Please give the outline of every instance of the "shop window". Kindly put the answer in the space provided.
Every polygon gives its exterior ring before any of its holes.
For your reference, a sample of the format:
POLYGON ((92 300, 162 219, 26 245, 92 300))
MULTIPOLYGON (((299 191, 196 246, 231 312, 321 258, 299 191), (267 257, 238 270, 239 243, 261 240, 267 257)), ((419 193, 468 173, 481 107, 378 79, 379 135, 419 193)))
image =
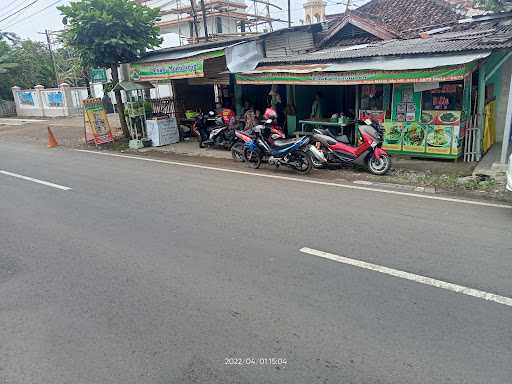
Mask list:
POLYGON ((454 82, 443 83, 439 88, 423 92, 422 97, 422 110, 462 110, 463 92, 463 87, 462 83, 454 82))
POLYGON ((222 17, 216 17, 216 29, 219 34, 223 33, 222 17))
POLYGON ((360 93, 360 101, 359 108, 363 110, 377 110, 379 111, 384 110, 383 99, 383 94, 384 94, 382 85, 362 85, 360 93))

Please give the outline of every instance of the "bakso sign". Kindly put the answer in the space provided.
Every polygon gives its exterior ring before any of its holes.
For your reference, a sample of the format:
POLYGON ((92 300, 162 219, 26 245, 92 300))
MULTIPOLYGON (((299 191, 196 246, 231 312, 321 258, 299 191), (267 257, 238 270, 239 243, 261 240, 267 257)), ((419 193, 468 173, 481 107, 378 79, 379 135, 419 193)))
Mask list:
POLYGON ((223 56, 224 54, 223 50, 220 50, 200 55, 178 60, 166 61, 147 63, 134 63, 130 64, 130 79, 134 81, 150 81, 170 79, 204 77, 204 61, 208 59, 223 56))

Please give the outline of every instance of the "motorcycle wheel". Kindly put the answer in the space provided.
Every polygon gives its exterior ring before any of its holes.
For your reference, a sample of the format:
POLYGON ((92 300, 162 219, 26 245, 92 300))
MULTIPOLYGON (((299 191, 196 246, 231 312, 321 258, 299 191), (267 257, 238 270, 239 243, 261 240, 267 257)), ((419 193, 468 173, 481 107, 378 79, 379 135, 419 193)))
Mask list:
POLYGON ((370 172, 376 175, 384 175, 390 170, 391 166, 391 160, 389 156, 383 156, 382 155, 380 159, 377 159, 375 155, 373 154, 370 158, 368 162, 368 168, 370 172))
POLYGON ((246 148, 244 151, 244 158, 246 163, 252 168, 257 169, 260 167, 262 160, 262 156, 261 151, 248 149, 246 148))
POLYGON ((218 136, 214 137, 213 144, 214 146, 219 148, 224 147, 224 143, 225 143, 223 136, 222 138, 221 135, 216 135, 218 136))
POLYGON ((244 155, 244 143, 238 142, 232 146, 231 151, 232 156, 233 160, 243 162, 245 162, 244 155))
POLYGON ((311 170, 313 166, 313 163, 310 154, 302 150, 301 151, 297 151, 294 156, 294 166, 297 171, 301 174, 308 174, 311 170))

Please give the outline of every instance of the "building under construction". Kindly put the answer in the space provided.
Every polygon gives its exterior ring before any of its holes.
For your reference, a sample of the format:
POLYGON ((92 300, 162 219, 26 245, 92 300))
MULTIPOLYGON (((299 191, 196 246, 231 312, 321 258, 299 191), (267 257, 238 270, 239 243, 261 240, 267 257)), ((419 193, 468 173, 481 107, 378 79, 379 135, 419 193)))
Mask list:
POLYGON ((180 36, 180 41, 185 41, 190 43, 208 40, 216 40, 228 37, 249 35, 273 30, 272 22, 284 22, 271 16, 271 9, 275 8, 281 10, 278 6, 272 4, 267 0, 250 0, 250 6, 242 0, 162 0, 135 0, 147 6, 160 8, 160 12, 162 19, 159 24, 162 34, 173 33, 180 36))

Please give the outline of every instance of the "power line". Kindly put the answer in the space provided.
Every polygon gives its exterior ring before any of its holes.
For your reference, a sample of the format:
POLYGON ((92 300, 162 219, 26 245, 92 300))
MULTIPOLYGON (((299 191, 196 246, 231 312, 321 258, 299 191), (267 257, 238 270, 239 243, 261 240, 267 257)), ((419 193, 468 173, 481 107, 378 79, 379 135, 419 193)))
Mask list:
POLYGON ((0 19, 0 22, 2 22, 7 19, 19 13, 25 9, 26 9, 39 1, 40 0, 33 0, 32 2, 25 6, 21 8, 7 16, 2 19, 0 19))
POLYGON ((20 2, 20 0, 13 0, 5 7, 3 9, 4 12, 11 11, 17 7, 21 5, 22 5, 28 1, 26 0, 21 0, 21 2, 20 4, 16 4, 20 2))
POLYGON ((65 0, 58 0, 54 2, 45 7, 40 10, 29 15, 21 19, 16 22, 6 26, 6 27, 3 28, 5 29, 9 28, 16 24, 18 25, 35 16, 39 14, 65 0))

